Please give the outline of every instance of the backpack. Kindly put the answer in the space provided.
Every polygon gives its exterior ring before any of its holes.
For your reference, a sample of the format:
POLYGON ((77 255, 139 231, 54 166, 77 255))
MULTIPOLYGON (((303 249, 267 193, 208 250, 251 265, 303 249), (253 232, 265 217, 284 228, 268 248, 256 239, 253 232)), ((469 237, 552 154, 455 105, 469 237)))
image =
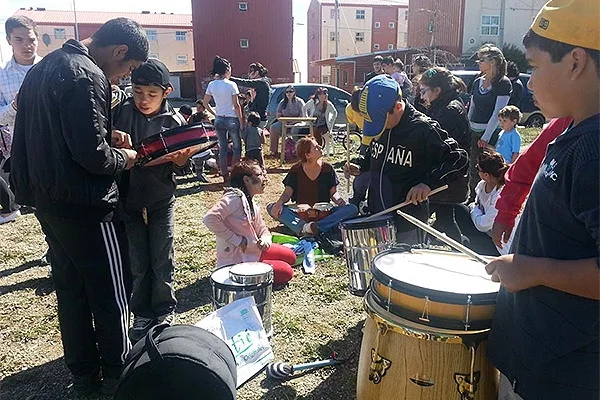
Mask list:
POLYGON ((292 161, 296 159, 297 158, 295 145, 296 145, 295 141, 291 138, 286 138, 284 149, 284 160, 287 161, 292 161))
POLYGON ((185 400, 199 398, 206 400, 235 400, 237 372, 235 359, 229 347, 219 338, 206 330, 190 325, 175 325, 161 324, 152 328, 144 338, 136 343, 127 357, 122 374, 119 380, 114 400, 185 400))

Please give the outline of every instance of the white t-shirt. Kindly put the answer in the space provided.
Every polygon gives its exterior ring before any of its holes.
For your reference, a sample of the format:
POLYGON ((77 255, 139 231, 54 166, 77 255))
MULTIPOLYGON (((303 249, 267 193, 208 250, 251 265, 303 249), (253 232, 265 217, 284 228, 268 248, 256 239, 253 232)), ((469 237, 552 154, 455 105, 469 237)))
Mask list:
POLYGON ((215 79, 209 83, 205 93, 212 96, 216 105, 216 115, 222 117, 233 117, 237 118, 237 115, 235 111, 233 100, 233 96, 237 96, 239 94, 239 90, 237 84, 227 79, 215 79))

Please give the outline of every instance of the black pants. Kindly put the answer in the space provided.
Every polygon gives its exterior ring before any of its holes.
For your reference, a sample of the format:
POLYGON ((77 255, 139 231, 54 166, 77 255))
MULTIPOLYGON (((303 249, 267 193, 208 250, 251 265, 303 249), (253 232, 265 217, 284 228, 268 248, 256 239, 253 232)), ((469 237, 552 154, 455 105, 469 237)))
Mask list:
POLYGON ((458 205, 452 204, 442 204, 430 203, 430 212, 436 214, 436 219, 433 225, 434 228, 446 234, 451 238, 460 243, 461 243, 461 231, 455 219, 455 208, 458 205))
POLYGON ((127 354, 131 347, 127 334, 129 322, 129 314, 128 303, 131 285, 131 278, 127 262, 127 245, 123 224, 115 222, 100 222, 66 219, 39 212, 35 212, 52 250, 52 275, 56 290, 58 305, 58 314, 65 359, 68 368, 75 377, 93 376, 101 371, 105 377, 118 378, 127 354))
POLYGON ((0 212, 4 214, 9 213, 16 211, 20 208, 15 202, 14 194, 9 187, 6 181, 0 175, 0 204, 1 208, 0 212))

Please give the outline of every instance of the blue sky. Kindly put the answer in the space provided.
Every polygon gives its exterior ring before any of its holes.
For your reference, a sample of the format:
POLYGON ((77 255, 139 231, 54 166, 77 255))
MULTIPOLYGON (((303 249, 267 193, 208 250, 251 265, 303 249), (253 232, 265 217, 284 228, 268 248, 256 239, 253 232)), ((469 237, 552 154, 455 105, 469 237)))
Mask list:
MULTIPOLYGON (((111 11, 140 12, 145 9, 154 12, 191 13, 191 0, 135 0, 131 1, 115 0, 75 0, 77 10, 94 11, 111 11)), ((0 64, 4 64, 11 55, 11 50, 5 39, 4 21, 20 8, 39 7, 56 10, 73 10, 73 0, 3 0, 0 9, 0 49, 1 53, 0 64)), ((294 58, 298 60, 303 79, 307 76, 307 42, 306 26, 307 10, 311 0, 293 0, 294 32, 294 58)))

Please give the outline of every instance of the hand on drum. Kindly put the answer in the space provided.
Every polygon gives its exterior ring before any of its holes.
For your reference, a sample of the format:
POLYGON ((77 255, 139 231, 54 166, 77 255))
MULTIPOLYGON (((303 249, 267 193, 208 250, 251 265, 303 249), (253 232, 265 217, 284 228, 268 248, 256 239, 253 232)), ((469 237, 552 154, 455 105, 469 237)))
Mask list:
POLYGON ((510 226, 496 222, 494 222, 492 229, 492 239, 494 243, 498 248, 502 249, 503 247, 508 241, 514 228, 510 226))
POLYGON ((358 165, 351 163, 346 163, 344 166, 344 170, 343 168, 345 178, 349 178, 351 176, 356 176, 360 175, 360 169, 358 165))
POLYGON ((123 148, 125 149, 119 149, 126 154, 126 164, 125 169, 128 170, 130 169, 136 164, 137 158, 138 153, 134 150, 123 148))
POLYGON ((124 132, 117 130, 113 130, 111 134, 111 142, 113 147, 123 149, 132 149, 132 143, 130 135, 124 132))
POLYGON ((278 219, 281 214, 283 208, 283 204, 279 202, 275 202, 277 203, 274 203, 271 209, 271 216, 275 218, 276 219, 278 219))
POLYGON ((488 144, 488 142, 484 140, 480 139, 479 139, 477 143, 477 145, 478 147, 483 149, 487 148, 488 144))
POLYGON ((421 183, 412 187, 407 194, 406 201, 416 205, 424 201, 428 198, 429 193, 431 192, 431 188, 425 184, 421 183))
POLYGON ((538 286, 540 281, 534 274, 536 270, 530 257, 522 255, 516 255, 510 254, 495 258, 485 267, 487 272, 491 277, 492 281, 499 282, 510 292, 517 292, 534 286, 538 286))
POLYGON ((171 153, 167 154, 162 158, 167 161, 172 162, 177 166, 181 167, 185 165, 190 157, 194 155, 198 150, 192 147, 190 147, 171 153))

